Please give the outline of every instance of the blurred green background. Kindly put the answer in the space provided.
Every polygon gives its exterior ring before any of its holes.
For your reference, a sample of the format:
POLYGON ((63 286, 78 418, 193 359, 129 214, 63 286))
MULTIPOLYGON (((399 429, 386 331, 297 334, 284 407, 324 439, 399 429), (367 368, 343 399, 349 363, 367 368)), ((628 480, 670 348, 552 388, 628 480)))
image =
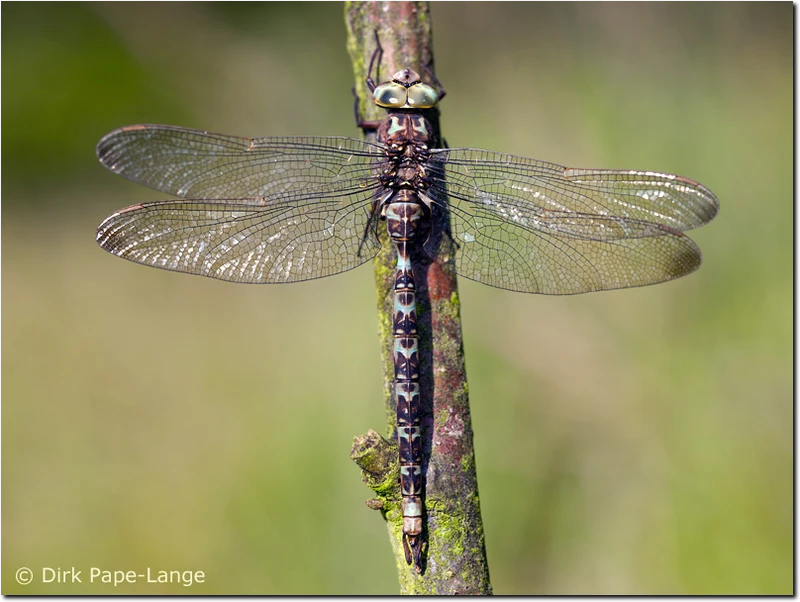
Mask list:
MULTIPOLYGON (((94 228, 106 215, 133 202, 165 198, 104 171, 93 156, 97 139, 115 127, 139 122, 166 123, 245 135, 361 135, 352 122, 352 77, 340 4, 2 4, 2 401, 2 593, 395 593, 399 590, 383 521, 362 503, 369 495, 348 455, 353 435, 385 427, 372 269, 368 266, 337 277, 287 286, 240 286, 146 268, 106 255, 94 244, 94 228), (204 585, 91 585, 86 578, 88 568, 204 570, 204 585), (41 584, 41 568, 83 568, 83 584, 41 584), (13 576, 21 565, 35 570, 35 583, 20 587, 13 576)), ((493 149, 578 166, 648 169, 677 173, 703 182, 721 198, 721 215, 693 236, 705 253, 699 273, 662 286, 564 298, 512 294, 461 280, 462 314, 488 557, 495 593, 792 593, 792 430, 793 14, 792 4, 611 4, 443 3, 432 6, 437 72, 447 89, 441 124, 450 145, 493 149)))

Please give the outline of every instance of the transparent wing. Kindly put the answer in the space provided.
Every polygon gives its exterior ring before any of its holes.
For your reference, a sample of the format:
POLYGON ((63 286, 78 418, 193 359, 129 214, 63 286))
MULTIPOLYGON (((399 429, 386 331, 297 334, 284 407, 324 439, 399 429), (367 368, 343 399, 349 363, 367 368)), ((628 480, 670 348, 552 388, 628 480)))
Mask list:
POLYGON ((375 163, 381 159, 380 147, 350 138, 241 138, 173 127, 148 125, 126 127, 110 133, 99 142, 97 153, 101 163, 116 173, 157 190, 192 199, 133 205, 110 216, 98 227, 97 242, 112 254, 146 265, 238 282, 257 283, 291 282, 326 276, 348 270, 374 257, 379 247, 372 233, 371 203, 380 185, 375 173, 375 163))
POLYGON ((135 205, 111 215, 98 226, 97 240, 101 247, 115 255, 139 263, 169 270, 206 276, 240 283, 278 283, 299 281, 322 277, 351 269, 374 257, 378 249, 376 240, 372 235, 364 236, 370 223, 371 194, 363 190, 342 198, 346 201, 337 205, 331 198, 305 197, 286 198, 282 202, 262 204, 255 202, 178 200, 135 205))
POLYGON ((549 163, 476 149, 449 149, 432 153, 429 194, 439 208, 448 204, 457 256, 456 269, 464 277, 509 290, 549 294, 568 294, 652 284, 686 275, 700 266, 701 251, 682 231, 703 225, 715 216, 719 207, 715 195, 698 183, 675 175, 639 171, 573 169, 549 163))
POLYGON ((383 157, 381 147, 356 139, 341 137, 302 138, 298 137, 270 138, 244 138, 164 125, 134 125, 112 131, 101 139, 97 147, 98 160, 108 169, 133 181, 168 194, 186 198, 221 199, 276 198, 284 194, 319 188, 325 191, 375 185, 374 163, 383 157))

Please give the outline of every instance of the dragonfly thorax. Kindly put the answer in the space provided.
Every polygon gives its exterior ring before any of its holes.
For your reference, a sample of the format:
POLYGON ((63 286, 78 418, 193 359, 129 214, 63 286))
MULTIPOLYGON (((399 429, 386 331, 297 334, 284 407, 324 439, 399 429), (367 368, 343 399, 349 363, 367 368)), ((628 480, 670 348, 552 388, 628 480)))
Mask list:
POLYGON ((436 106, 439 100, 439 94, 435 88, 422 82, 419 74, 410 69, 403 69, 394 74, 391 81, 378 85, 373 92, 373 99, 378 106, 389 109, 427 109, 436 106))
POLYGON ((378 140, 384 144, 386 159, 386 164, 380 177, 381 185, 393 190, 404 188, 427 188, 425 167, 429 159, 431 147, 434 141, 432 126, 422 115, 414 113, 390 113, 377 129, 378 140))

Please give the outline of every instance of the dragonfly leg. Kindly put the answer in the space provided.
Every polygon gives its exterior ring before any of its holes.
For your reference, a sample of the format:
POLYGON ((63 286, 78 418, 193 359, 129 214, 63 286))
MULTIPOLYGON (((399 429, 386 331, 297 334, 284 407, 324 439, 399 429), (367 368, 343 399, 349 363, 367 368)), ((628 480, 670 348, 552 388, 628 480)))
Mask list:
MULTIPOLYGON (((376 59, 378 59, 378 68, 379 70, 380 61, 378 57, 382 58, 383 50, 379 40, 378 32, 375 29, 374 34, 376 44, 376 48, 372 55, 368 69, 366 80, 367 87, 369 88, 370 92, 374 92, 376 85, 375 81, 372 77, 373 68, 375 65, 376 59)), ((376 69, 376 77, 379 75, 376 69)))
POLYGON ((381 120, 368 121, 360 120, 360 116, 358 114, 358 100, 356 97, 356 119, 357 127, 365 131, 373 131, 377 130, 382 123, 381 120))
POLYGON ((378 234, 378 221, 380 217, 380 213, 384 204, 391 195, 391 192, 383 196, 374 199, 370 211, 370 218, 365 226, 363 235, 357 251, 357 254, 360 258, 362 249, 369 235, 370 231, 372 231, 376 242, 380 245, 380 240, 378 234))
MULTIPOLYGON (((366 80, 366 85, 370 92, 374 92, 377 86, 372 76, 373 70, 375 68, 375 74, 377 79, 381 57, 382 59, 383 50, 379 40, 378 32, 375 29, 374 34, 376 44, 376 48, 372 55, 369 65, 366 80)), ((357 126, 364 131, 373 131, 378 129, 383 120, 374 120, 370 121, 362 120, 359 109, 359 100, 353 88, 353 93, 355 97, 355 118, 357 126)))

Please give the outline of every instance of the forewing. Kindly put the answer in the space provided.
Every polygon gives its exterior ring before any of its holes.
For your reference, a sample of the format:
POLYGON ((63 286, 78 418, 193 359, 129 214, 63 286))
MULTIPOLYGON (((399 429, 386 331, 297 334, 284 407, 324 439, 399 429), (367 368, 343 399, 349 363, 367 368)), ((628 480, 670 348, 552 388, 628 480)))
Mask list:
POLYGON ((380 147, 357 139, 338 137, 303 138, 295 137, 273 138, 244 138, 164 125, 134 125, 113 131, 102 138, 97 147, 98 160, 108 169, 135 182, 177 197, 228 200, 265 198, 271 199, 298 192, 319 189, 328 191, 360 185, 370 187, 376 182, 374 164, 382 157, 380 147))

